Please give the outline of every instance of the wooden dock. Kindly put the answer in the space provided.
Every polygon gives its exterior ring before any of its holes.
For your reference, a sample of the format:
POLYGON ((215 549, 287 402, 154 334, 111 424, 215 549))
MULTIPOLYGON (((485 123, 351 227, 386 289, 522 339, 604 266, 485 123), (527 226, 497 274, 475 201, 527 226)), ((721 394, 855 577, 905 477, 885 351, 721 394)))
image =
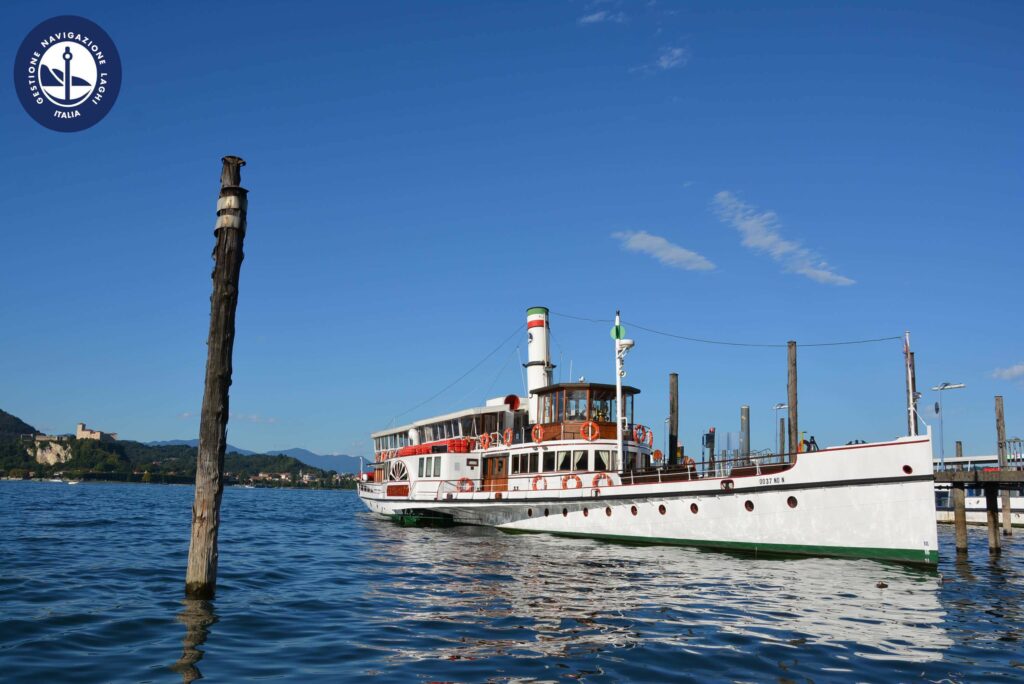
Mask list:
MULTIPOLYGON (((965 501, 965 488, 969 486, 980 487, 984 491, 986 503, 989 549, 990 553, 997 554, 1001 552, 998 499, 1000 490, 1006 490, 1018 488, 1024 484, 1024 470, 1007 468, 986 470, 943 470, 934 473, 935 483, 951 485, 956 544, 957 552, 967 554, 967 523, 965 501)), ((1009 515, 1005 514, 1003 521, 1003 534, 1008 536, 1012 534, 1009 515)), ((1008 513, 1009 509, 1008 503, 1003 505, 1008 513)))

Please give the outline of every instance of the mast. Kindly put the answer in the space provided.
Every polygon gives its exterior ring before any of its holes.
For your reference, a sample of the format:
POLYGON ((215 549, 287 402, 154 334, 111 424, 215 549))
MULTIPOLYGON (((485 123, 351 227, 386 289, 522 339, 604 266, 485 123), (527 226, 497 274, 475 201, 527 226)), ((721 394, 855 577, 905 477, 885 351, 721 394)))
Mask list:
POLYGON ((616 408, 617 413, 616 428, 616 434, 618 458, 617 470, 622 471, 625 465, 624 454, 624 441, 623 436, 626 418, 623 401, 622 390, 622 379, 626 374, 623 366, 625 354, 635 345, 633 340, 625 339, 625 330, 621 323, 620 312, 616 310, 615 323, 611 333, 615 343, 616 375, 616 408))
POLYGON ((918 425, 915 407, 916 402, 915 391, 916 388, 914 362, 913 355, 910 350, 910 332, 905 330, 904 348, 906 380, 908 433, 909 436, 918 436, 918 425))

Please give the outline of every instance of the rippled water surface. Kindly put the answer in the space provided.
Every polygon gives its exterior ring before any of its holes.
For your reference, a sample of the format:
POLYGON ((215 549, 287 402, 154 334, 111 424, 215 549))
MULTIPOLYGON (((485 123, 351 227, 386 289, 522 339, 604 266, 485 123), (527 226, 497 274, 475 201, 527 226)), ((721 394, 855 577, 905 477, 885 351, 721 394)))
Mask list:
POLYGON ((0 514, 4 538, 0 553, 0 676, 5 681, 236 681, 255 680, 328 681, 372 677, 377 681, 706 681, 710 679, 769 681, 1019 680, 1024 674, 1024 529, 991 562, 982 528, 972 529, 970 561, 956 561, 950 527, 940 526, 941 564, 937 573, 877 562, 822 559, 765 559, 672 547, 631 546, 540 535, 509 535, 483 528, 405 529, 366 513, 353 492, 229 489, 224 494, 218 598, 211 603, 182 600, 193 489, 182 486, 0 482, 0 514))

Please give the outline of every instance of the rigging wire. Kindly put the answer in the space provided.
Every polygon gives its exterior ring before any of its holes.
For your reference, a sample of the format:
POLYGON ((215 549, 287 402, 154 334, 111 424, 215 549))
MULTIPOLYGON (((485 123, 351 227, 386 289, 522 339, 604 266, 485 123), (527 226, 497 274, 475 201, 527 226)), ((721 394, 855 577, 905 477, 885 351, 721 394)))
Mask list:
MULTIPOLYGON (((714 340, 680 335, 650 328, 631 321, 623 321, 623 323, 654 334, 687 341, 706 344, 742 347, 783 348, 787 347, 787 343, 757 343, 714 340)), ((856 340, 799 344, 798 347, 821 347, 863 344, 904 339, 902 335, 894 336, 856 340)), ((560 317, 595 323, 613 323, 613 319, 598 319, 565 314, 552 311, 551 313, 560 317)))
POLYGON ((478 368, 500 350, 525 327, 522 323, 496 347, 468 370, 436 393, 430 397, 403 412, 396 414, 392 419, 392 424, 398 418, 412 412, 435 399, 462 380, 478 368))

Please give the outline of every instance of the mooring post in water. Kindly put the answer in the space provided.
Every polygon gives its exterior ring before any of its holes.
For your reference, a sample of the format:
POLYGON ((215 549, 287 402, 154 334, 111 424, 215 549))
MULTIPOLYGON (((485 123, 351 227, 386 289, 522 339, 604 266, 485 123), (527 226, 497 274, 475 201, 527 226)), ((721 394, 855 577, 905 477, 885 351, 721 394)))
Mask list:
POLYGON ((991 554, 997 554, 1001 553, 1001 546, 998 515, 998 489, 996 484, 990 483, 984 484, 984 491, 986 502, 986 514, 988 533, 989 550, 991 554))
POLYGON ((794 453, 798 451, 799 443, 797 400, 797 343, 791 340, 787 342, 788 352, 788 371, 787 394, 789 423, 788 427, 789 435, 789 452, 794 453))
POLYGON ((749 405, 742 405, 740 413, 740 457, 744 459, 749 459, 750 453, 750 436, 749 409, 749 405))
POLYGON ((679 423, 678 400, 678 374, 673 372, 669 376, 669 416, 668 439, 668 465, 678 465, 680 460, 677 455, 679 423))
POLYGON ((779 418, 778 439, 778 454, 782 455, 786 452, 785 448, 786 442, 786 418, 779 418))
POLYGON ((954 515, 955 539, 956 548, 957 552, 966 554, 968 550, 968 544, 967 525, 965 501, 965 487, 964 483, 954 483, 951 489, 951 493, 954 515))
MULTIPOLYGON (((1007 444, 1004 417, 1003 397, 997 394, 995 401, 998 464, 1001 470, 1007 468, 1007 444)), ((1001 499, 1003 534, 1008 536, 1012 535, 1012 512, 1010 504, 1010 491, 1002 488, 1001 499)))
POLYGON ((222 159, 221 186, 217 207, 216 240, 213 256, 215 263, 212 277, 213 285, 207 359, 196 470, 195 495, 192 513, 192 528, 186 577, 186 596, 195 599, 212 599, 215 593, 218 558, 218 535, 220 507, 223 490, 223 469, 229 408, 229 388, 231 381, 235 318, 247 215, 247 191, 240 186, 240 168, 246 163, 239 157, 227 156, 222 159))

